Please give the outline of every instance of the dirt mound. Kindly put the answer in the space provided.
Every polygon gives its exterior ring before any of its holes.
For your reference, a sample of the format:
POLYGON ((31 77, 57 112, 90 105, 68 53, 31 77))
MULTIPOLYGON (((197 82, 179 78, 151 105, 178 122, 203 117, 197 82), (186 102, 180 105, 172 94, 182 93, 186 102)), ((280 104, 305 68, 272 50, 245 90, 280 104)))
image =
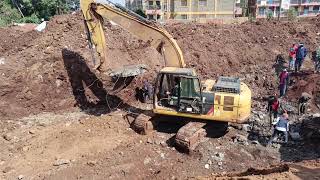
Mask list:
MULTIPOLYGON (((0 114, 4 116, 18 116, 32 112, 35 113, 48 110, 50 111, 61 110, 75 106, 86 107, 100 103, 105 101, 105 88, 107 85, 104 80, 105 76, 101 73, 93 71, 92 52, 89 50, 81 14, 74 15, 64 15, 54 17, 49 23, 46 32, 35 34, 35 38, 30 37, 29 34, 19 34, 24 38, 30 38, 35 39, 28 44, 28 48, 24 48, 19 51, 7 51, 7 46, 3 46, 6 51, 3 57, 5 63, 0 66, 0 70, 2 74, 1 84, 0 105, 0 114)), ((148 64, 151 69, 150 73, 154 74, 156 66, 160 66, 161 57, 156 50, 141 42, 131 35, 118 27, 107 26, 106 35, 108 46, 108 60, 112 62, 112 68, 138 63, 148 64)), ((10 48, 18 48, 19 44, 16 42, 22 39, 15 36, 9 38, 13 42, 10 48)), ((121 92, 125 98, 133 93, 133 88, 129 91, 121 92)))
POLYGON ((0 47, 0 52, 1 54, 4 53, 6 54, 12 52, 16 52, 21 51, 29 47, 33 40, 35 40, 39 34, 37 31, 28 31, 26 32, 15 27, 10 27, 6 28, 0 28, 0 34, 1 38, 0 47))
POLYGON ((252 94, 256 97, 266 95, 268 91, 276 89, 276 74, 273 68, 276 56, 280 54, 287 59, 287 50, 293 42, 304 42, 309 49, 314 50, 318 39, 317 33, 319 30, 316 24, 311 20, 296 23, 288 22, 266 21, 262 20, 255 23, 246 23, 239 25, 194 24, 196 23, 184 24, 174 24, 166 27, 178 42, 184 53, 188 66, 195 67, 203 78, 215 78, 220 75, 233 76, 239 76, 254 90, 252 94))
MULTIPOLYGON (((1 43, 1 51, 6 51, 2 56, 4 63, 0 65, 1 76, 0 115, 11 116, 26 114, 32 112, 61 110, 75 106, 85 107, 105 103, 106 88, 110 85, 103 73, 99 73, 93 70, 92 52, 88 49, 82 17, 79 13, 74 15, 63 15, 54 17, 49 23, 47 29, 42 33, 29 32, 7 37, 3 35, 10 32, 10 28, 0 30, 1 36, 1 42, 9 41, 12 43, 1 43)), ((176 38, 184 53, 187 65, 196 69, 202 78, 215 78, 220 75, 241 77, 251 88, 255 97, 263 96, 276 89, 276 74, 273 67, 275 57, 281 53, 285 58, 287 49, 293 42, 304 41, 309 49, 314 49, 316 45, 319 19, 315 22, 310 20, 296 23, 289 22, 263 21, 255 23, 246 23, 239 25, 189 24, 174 24, 164 27, 176 38)), ((135 79, 131 85, 117 96, 126 101, 134 100, 134 88, 141 85, 144 79, 152 79, 156 71, 162 67, 162 59, 158 52, 146 43, 140 41, 129 33, 116 26, 106 24, 107 53, 108 59, 111 63, 110 69, 132 64, 146 64, 152 69, 144 76, 135 79)), ((9 33, 15 34, 15 30, 9 33)))

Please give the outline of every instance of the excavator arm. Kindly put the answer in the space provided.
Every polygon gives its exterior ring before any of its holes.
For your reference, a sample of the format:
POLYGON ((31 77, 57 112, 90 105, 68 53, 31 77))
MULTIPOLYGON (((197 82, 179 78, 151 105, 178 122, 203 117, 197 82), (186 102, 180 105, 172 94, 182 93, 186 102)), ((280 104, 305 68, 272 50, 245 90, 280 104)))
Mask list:
POLYGON ((123 28, 139 38, 144 41, 149 42, 152 47, 156 48, 158 52, 162 54, 164 58, 164 62, 166 67, 178 67, 182 68, 185 67, 185 64, 181 50, 176 42, 173 38, 167 31, 162 28, 156 26, 144 19, 123 8, 114 6, 111 4, 104 4, 96 3, 95 0, 81 0, 80 3, 81 9, 83 14, 88 35, 88 38, 90 42, 90 47, 95 49, 99 56, 97 60, 96 58, 95 68, 99 70, 104 69, 108 69, 111 62, 110 60, 107 60, 106 52, 107 44, 104 32, 103 23, 105 18, 110 21, 117 24, 123 28))

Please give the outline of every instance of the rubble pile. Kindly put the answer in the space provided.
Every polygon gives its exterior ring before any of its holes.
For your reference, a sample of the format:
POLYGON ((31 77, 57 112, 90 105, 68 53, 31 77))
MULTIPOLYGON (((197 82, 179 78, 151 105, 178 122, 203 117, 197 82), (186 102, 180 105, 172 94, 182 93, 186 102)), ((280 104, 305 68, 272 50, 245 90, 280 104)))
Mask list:
MULTIPOLYGON (((86 40, 86 36, 81 14, 55 16, 49 23, 46 30, 42 33, 31 31, 26 33, 13 31, 9 33, 9 28, 0 29, 0 48, 2 53, 0 57, 1 84, 0 91, 0 115, 14 117, 37 112, 63 110, 77 106, 84 107, 91 104, 104 103, 105 99, 106 89, 109 85, 105 78, 103 73, 99 73, 93 69, 93 56, 86 40), (11 41, 6 40, 9 35, 11 41)), ((194 67, 202 78, 216 78, 221 75, 230 76, 238 76, 253 89, 254 98, 258 99, 277 90, 276 77, 273 67, 275 56, 282 53, 284 57, 287 49, 293 42, 303 41, 312 50, 316 47, 319 19, 309 19, 297 23, 269 21, 250 22, 239 25, 222 25, 189 23, 191 24, 169 24, 165 27, 177 40, 183 51, 188 67, 194 67)), ((133 81, 129 87, 117 95, 121 100, 134 103, 134 88, 141 85, 145 79, 152 80, 157 71, 163 66, 163 60, 160 54, 146 42, 142 42, 129 33, 114 25, 106 24, 107 56, 111 63, 110 68, 118 68, 124 65, 137 64, 145 64, 150 67, 149 72, 133 81)), ((259 102, 254 101, 254 106, 259 107, 259 102)))

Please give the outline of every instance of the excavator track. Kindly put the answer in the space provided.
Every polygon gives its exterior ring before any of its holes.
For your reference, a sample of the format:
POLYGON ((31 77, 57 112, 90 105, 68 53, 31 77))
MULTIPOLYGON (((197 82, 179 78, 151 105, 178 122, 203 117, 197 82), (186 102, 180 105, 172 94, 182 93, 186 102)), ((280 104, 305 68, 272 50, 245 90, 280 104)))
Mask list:
POLYGON ((198 146, 201 141, 202 138, 206 136, 206 131, 203 127, 207 124, 203 122, 189 122, 181 128, 179 130, 176 135, 175 140, 176 147, 180 150, 185 152, 190 153, 198 146))
POLYGON ((131 125, 131 128, 137 132, 137 133, 145 135, 150 133, 154 128, 156 126, 156 122, 152 120, 152 116, 150 116, 143 114, 139 114, 141 115, 138 115, 131 125))

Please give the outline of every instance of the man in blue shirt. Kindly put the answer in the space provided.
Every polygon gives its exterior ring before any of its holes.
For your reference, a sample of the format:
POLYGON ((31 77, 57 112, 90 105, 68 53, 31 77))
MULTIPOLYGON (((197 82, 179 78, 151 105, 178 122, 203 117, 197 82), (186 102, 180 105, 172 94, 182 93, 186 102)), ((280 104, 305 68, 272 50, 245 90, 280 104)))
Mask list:
POLYGON ((289 128, 288 115, 289 114, 285 113, 278 119, 280 120, 276 122, 274 130, 270 140, 269 139, 268 145, 270 145, 273 141, 277 139, 279 135, 284 134, 285 138, 285 143, 289 142, 288 141, 288 134, 289 128))
POLYGON ((295 65, 295 72, 296 72, 300 71, 302 64, 304 60, 307 55, 307 50, 303 43, 300 43, 298 48, 297 51, 295 65))

